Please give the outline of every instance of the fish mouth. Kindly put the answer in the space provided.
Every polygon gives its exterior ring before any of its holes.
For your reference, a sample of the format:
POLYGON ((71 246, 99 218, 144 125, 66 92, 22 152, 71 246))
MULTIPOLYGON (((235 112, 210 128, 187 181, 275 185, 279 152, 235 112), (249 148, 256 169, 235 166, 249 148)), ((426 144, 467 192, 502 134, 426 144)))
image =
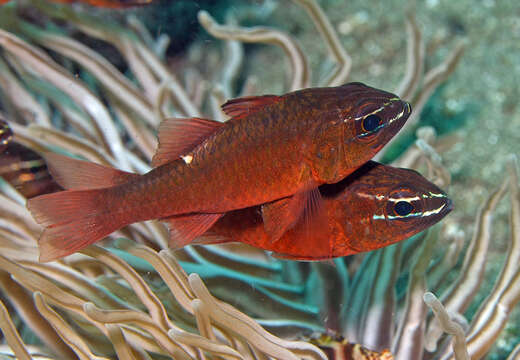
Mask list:
POLYGON ((394 126, 392 127, 396 127, 399 129, 403 126, 409 117, 412 111, 412 107, 411 107, 410 103, 400 99, 394 103, 396 105, 391 105, 392 107, 395 106, 399 108, 400 110, 395 116, 388 121, 387 125, 394 126))
POLYGON ((410 103, 405 101, 403 101, 405 109, 405 114, 407 118, 412 112, 412 107, 410 103))
POLYGON ((438 198, 434 203, 431 210, 426 212, 432 214, 431 218, 432 224, 436 223, 442 219, 453 210, 453 201, 443 192, 443 196, 438 198))
POLYGON ((453 202, 450 198, 446 197, 446 214, 452 211, 454 207, 453 202))
POLYGON ((402 100, 401 101, 403 109, 401 113, 399 115, 398 113, 398 118, 404 121, 408 119, 412 112, 412 107, 410 103, 406 101, 402 100))

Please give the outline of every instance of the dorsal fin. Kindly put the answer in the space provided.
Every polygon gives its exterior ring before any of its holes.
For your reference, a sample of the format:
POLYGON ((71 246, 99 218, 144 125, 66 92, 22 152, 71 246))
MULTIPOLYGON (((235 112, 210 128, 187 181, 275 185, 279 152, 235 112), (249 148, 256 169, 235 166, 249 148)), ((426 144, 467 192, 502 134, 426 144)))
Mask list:
POLYGON ((49 172, 55 181, 62 187, 69 190, 83 190, 109 187, 121 184, 141 175, 123 171, 87 161, 77 159, 54 153, 49 153, 44 154, 44 158, 47 164, 49 172))
POLYGON ((152 166, 155 167, 176 159, 190 151, 213 133, 224 124, 217 121, 199 118, 173 118, 162 121, 158 129, 158 148, 152 160, 152 166))
POLYGON ((228 100, 222 107, 223 112, 231 117, 236 118, 242 118, 250 114, 255 112, 268 105, 278 102, 281 98, 280 96, 272 95, 264 95, 262 96, 257 96, 245 97, 234 99, 228 100))

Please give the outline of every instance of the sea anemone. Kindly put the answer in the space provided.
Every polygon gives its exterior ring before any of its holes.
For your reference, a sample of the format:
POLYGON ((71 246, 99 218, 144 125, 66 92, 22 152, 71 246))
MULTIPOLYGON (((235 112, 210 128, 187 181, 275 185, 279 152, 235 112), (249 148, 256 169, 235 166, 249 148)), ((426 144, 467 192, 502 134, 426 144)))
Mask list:
MULTIPOLYGON (((41 181, 51 182, 40 159, 23 162, 23 155, 0 164, 1 173, 9 181, 1 183, 0 260, 2 298, 0 323, 7 345, 1 354, 20 358, 141 359, 171 357, 178 359, 224 358, 229 359, 318 359, 351 355, 404 359, 438 358, 477 359, 486 355, 499 336, 520 296, 519 279, 520 204, 516 161, 510 160, 510 177, 484 201, 475 221, 475 232, 465 253, 462 226, 452 221, 409 240, 374 252, 333 260, 334 265, 275 260, 263 251, 240 245, 189 246, 176 252, 169 251, 166 228, 152 220, 122 229, 101 246, 95 245, 59 261, 43 264, 37 262, 39 229, 25 208, 25 192, 18 191, 21 185, 41 181), (467 322, 463 316, 482 285, 494 211, 509 187, 511 244, 493 289, 467 322), (328 332, 328 341, 308 339, 328 332), (26 177, 8 177, 26 170, 26 177), (456 260, 464 254, 462 267, 456 260), (429 291, 437 292, 442 303, 429 291), (375 352, 360 348, 355 342, 375 352)), ((219 24, 206 12, 199 12, 199 22, 211 35, 223 40, 207 48, 196 42, 184 57, 166 59, 167 35, 154 39, 135 16, 109 23, 77 8, 33 1, 30 6, 13 4, 3 7, 0 16, 0 81, 2 118, 7 120, 14 134, 13 141, 33 152, 55 151, 126 170, 146 173, 156 145, 155 130, 162 119, 171 116, 208 116, 225 122, 220 106, 226 98, 266 91, 247 69, 243 42, 278 45, 287 57, 289 79, 278 84, 281 89, 292 90, 312 85, 337 85, 346 81, 353 63, 325 12, 312 0, 294 0, 311 18, 327 47, 335 65, 313 77, 308 56, 294 36, 271 27, 246 28, 236 25, 244 14, 231 12, 225 25, 219 24), (107 58, 117 52, 118 63, 107 58), (84 43, 97 43, 96 49, 84 43)), ((440 139, 432 128, 420 126, 419 114, 435 89, 454 71, 465 46, 458 42, 441 63, 425 72, 425 43, 413 14, 406 16, 406 71, 395 92, 412 103, 414 114, 405 132, 418 127, 416 140, 393 164, 425 171, 431 180, 447 189, 452 179, 440 156, 458 141, 454 134, 440 139)), ((519 352, 518 347, 510 355, 512 360, 519 352)))

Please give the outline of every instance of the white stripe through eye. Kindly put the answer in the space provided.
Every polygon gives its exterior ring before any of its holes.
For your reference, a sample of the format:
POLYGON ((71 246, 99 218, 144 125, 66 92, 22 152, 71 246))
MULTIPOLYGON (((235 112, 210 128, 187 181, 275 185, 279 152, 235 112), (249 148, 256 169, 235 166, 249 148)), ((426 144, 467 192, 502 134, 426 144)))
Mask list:
POLYGON ((396 120, 402 117, 405 111, 404 108, 397 116, 393 118, 388 121, 388 124, 390 124, 396 120))
POLYGON ((447 196, 446 194, 440 193, 434 193, 430 192, 427 194, 422 194, 422 198, 440 198, 446 198, 447 196))
MULTIPOLYGON (((364 115, 353 119, 357 121, 362 120, 369 116, 377 113, 382 111, 385 107, 388 104, 384 104, 384 105, 370 113, 364 115)), ((344 119, 344 122, 347 122, 348 120, 349 119, 344 119)))
MULTIPOLYGON (((387 215, 386 219, 390 220, 407 218, 414 217, 424 217, 434 215, 439 213, 445 208, 446 204, 443 204, 443 205, 436 209, 424 212, 419 212, 411 213, 407 215, 403 216, 399 216, 387 215)), ((385 220, 385 216, 380 214, 376 214, 372 216, 374 220, 385 220)))
POLYGON ((447 205, 445 204, 444 204, 438 208, 434 210, 427 211, 423 213, 423 216, 428 216, 437 214, 447 205))
POLYGON ((387 200, 394 202, 398 202, 402 201, 411 202, 416 200, 420 200, 419 196, 414 196, 416 197, 400 198, 390 198, 387 200))
MULTIPOLYGON (((358 121, 363 119, 369 116, 377 113, 382 111, 387 106, 393 102, 397 101, 401 101, 400 98, 392 98, 386 103, 385 103, 379 108, 370 113, 364 115, 356 118, 354 120, 358 121)), ((406 108, 403 108, 403 110, 393 118, 392 118, 388 121, 387 125, 402 117, 404 115, 406 108)), ((342 121, 346 122, 348 121, 348 117, 342 121)))

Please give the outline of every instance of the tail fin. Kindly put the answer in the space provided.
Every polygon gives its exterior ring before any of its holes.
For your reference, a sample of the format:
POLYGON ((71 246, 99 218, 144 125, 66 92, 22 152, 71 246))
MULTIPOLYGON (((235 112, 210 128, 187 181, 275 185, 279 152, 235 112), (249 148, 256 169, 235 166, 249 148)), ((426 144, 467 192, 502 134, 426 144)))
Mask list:
POLYGON ((106 166, 90 162, 72 158, 54 153, 46 153, 44 157, 50 172, 54 180, 61 186, 66 189, 75 190, 83 190, 108 187, 124 183, 140 175, 126 172, 106 166))
POLYGON ((103 238, 124 225, 119 223, 108 208, 105 196, 107 189, 94 189, 90 190, 72 190, 49 194, 30 199, 27 203, 27 207, 37 222, 46 228, 39 239, 40 261, 46 262, 57 259, 77 251, 103 238))

